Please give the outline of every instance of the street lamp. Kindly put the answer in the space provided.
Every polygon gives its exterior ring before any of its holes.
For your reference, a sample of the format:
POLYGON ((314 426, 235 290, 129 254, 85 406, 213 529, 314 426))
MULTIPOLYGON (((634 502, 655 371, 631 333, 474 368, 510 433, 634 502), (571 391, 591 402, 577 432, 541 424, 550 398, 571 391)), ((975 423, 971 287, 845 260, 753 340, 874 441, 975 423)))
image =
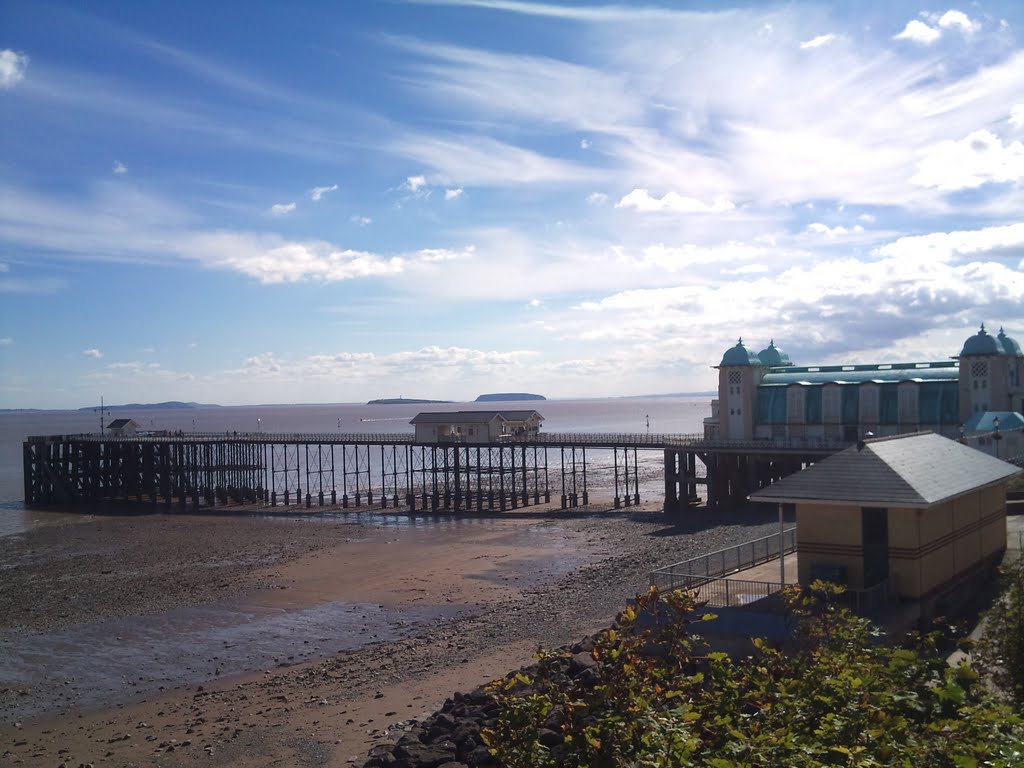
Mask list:
POLYGON ((993 420, 994 432, 993 430, 992 438, 995 442, 996 450, 996 458, 999 458, 1000 450, 1000 442, 1003 437, 999 430, 1000 420, 997 415, 993 420))
POLYGON ((260 433, 262 432, 261 423, 261 417, 257 417, 258 432, 260 433))

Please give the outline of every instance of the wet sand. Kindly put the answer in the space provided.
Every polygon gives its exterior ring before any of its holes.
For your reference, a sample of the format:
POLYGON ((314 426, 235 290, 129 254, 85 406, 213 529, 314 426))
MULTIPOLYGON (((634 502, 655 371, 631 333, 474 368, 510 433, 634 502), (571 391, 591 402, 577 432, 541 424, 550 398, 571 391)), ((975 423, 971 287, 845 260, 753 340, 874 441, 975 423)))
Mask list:
POLYGON ((728 525, 697 517, 680 526, 668 526, 653 504, 626 512, 567 516, 556 510, 484 519, 411 519, 396 515, 355 515, 328 520, 162 515, 75 518, 4 538, 0 565, 0 765, 340 765, 361 762, 369 747, 413 717, 425 716, 457 690, 468 690, 528 661, 539 643, 548 647, 570 642, 607 625, 628 597, 644 587, 650 568, 772 532, 772 519, 741 518, 728 525))

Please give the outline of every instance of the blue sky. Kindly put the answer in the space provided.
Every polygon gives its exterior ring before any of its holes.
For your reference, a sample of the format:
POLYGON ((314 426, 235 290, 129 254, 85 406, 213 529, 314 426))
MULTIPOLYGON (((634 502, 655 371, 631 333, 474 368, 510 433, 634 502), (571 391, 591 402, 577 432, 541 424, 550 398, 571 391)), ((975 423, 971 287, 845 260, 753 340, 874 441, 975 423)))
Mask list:
POLYGON ((564 398, 705 390, 717 385, 713 366, 740 335, 757 350, 772 338, 799 364, 946 359, 984 322, 1024 338, 1024 8, 1016 1, 930 7, 906 3, 564 4, 509 0, 313 3, 70 3, 6 0, 0 6, 0 407, 76 407, 99 402, 190 400, 221 403, 350 402, 388 396, 470 399, 482 392, 520 390, 564 398))

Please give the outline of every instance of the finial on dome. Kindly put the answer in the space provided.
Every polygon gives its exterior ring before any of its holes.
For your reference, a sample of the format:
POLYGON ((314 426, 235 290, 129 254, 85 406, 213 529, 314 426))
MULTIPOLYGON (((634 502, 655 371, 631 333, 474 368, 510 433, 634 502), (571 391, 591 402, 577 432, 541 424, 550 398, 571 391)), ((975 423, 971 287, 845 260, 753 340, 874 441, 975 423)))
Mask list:
POLYGON ((742 345, 743 344, 743 340, 741 335, 738 339, 738 345, 742 345))
POLYGON ((980 328, 980 334, 985 334, 986 332, 985 326, 984 322, 982 322, 980 328))
POLYGON ((769 346, 770 348, 774 348, 774 341, 773 337, 770 341, 769 346))

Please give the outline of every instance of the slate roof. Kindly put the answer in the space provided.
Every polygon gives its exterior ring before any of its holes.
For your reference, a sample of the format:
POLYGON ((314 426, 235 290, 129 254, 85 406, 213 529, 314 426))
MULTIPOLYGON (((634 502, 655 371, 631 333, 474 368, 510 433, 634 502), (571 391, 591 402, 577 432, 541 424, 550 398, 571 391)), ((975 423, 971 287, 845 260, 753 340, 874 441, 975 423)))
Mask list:
POLYGON ((752 501, 776 503, 826 502, 840 505, 926 508, 1008 478, 1020 472, 1019 468, 933 432, 865 441, 862 448, 853 446, 750 495, 752 501))
POLYGON ((120 429, 125 427, 136 422, 129 418, 119 418, 115 419, 107 424, 107 429, 120 429))
POLYGON ((473 423, 486 424, 497 418, 507 421, 527 421, 535 416, 543 421, 543 417, 535 410, 480 410, 476 411, 421 412, 411 420, 409 424, 434 424, 473 423))

